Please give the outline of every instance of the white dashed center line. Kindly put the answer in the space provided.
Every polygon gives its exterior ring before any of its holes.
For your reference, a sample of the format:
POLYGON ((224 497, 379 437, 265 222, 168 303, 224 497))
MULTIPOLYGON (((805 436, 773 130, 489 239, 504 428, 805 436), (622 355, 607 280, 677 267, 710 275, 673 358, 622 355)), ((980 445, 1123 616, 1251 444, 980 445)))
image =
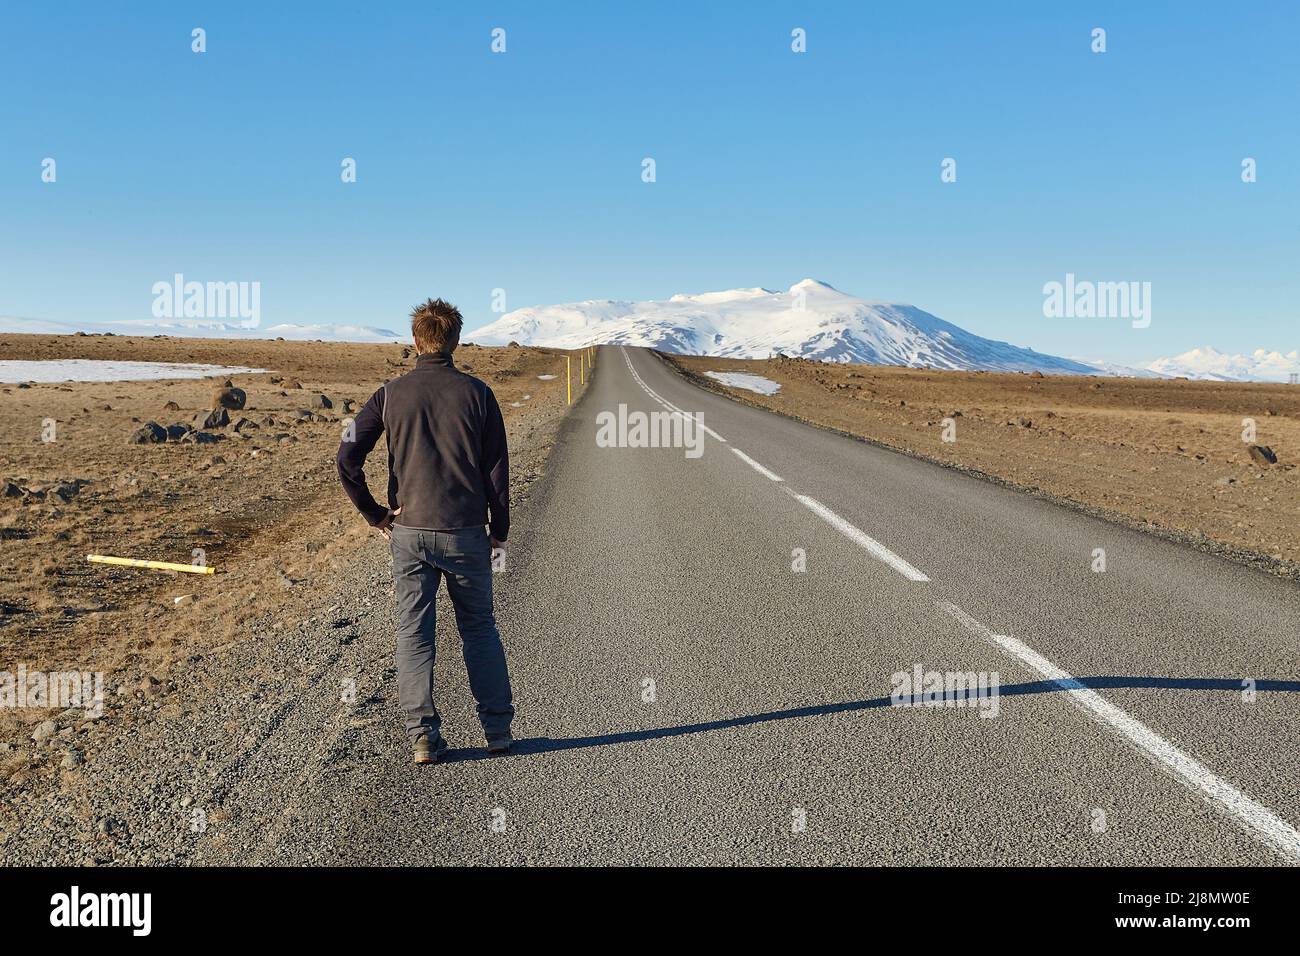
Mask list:
MULTIPOLYGON (((816 500, 790 491, 788 487, 784 489, 811 511, 864 549, 874 557, 888 565, 908 579, 917 582, 929 582, 928 576, 816 500)), ((620 347, 623 356, 628 368, 637 384, 655 401, 676 414, 690 415, 661 397, 644 382, 634 367, 626 348, 620 347)), ((784 484, 784 479, 738 449, 732 446, 732 451, 743 461, 756 471, 772 481, 784 484)), ((700 428, 720 442, 727 443, 724 438, 697 421, 700 428)))
POLYGON ((876 558, 885 563, 909 580, 917 582, 929 582, 928 576, 816 500, 807 496, 790 492, 799 502, 876 558))
POLYGON ((641 388, 655 401, 675 415, 691 418, 700 430, 714 438, 721 443, 727 443, 725 439, 715 431, 703 424, 699 415, 691 415, 660 396, 643 381, 635 369, 625 348, 620 347, 623 356, 634 379, 641 388))
POLYGON ((775 482, 783 482, 782 478, 749 456, 739 449, 733 446, 731 449, 739 458, 755 470, 769 479, 775 482))

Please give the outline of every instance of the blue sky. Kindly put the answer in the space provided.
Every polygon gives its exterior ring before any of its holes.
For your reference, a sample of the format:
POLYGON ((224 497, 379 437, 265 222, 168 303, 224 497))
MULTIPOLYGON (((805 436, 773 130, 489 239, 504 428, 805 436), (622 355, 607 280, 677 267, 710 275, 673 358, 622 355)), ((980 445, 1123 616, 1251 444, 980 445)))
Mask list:
POLYGON ((153 284, 181 271, 188 279, 261 282, 263 322, 359 323, 400 329, 415 300, 439 293, 461 305, 470 328, 492 321, 491 290, 504 287, 509 308, 593 298, 649 298, 742 286, 785 287, 809 275, 858 295, 913 303, 971 331, 1057 354, 1136 362, 1206 344, 1230 351, 1300 347, 1300 9, 1294 3, 816 3, 493 4, 413 3, 136 3, 5 4, 0 26, 0 314, 66 320, 149 319, 153 284), (1082 279, 1152 282, 1152 323, 1044 318, 1042 285, 1070 272, 1082 279), (208 53, 191 53, 190 30, 207 30, 208 53), (342 158, 357 159, 358 182, 340 182, 342 158), (1092 28, 1107 29, 1107 53, 1090 52, 1092 28), (790 51, 792 28, 806 28, 808 53, 790 51), (1258 182, 1241 183, 1242 158, 1257 159, 1258 182), (957 183, 939 182, 944 157, 957 159, 957 183), (58 182, 41 183, 41 160, 56 158, 58 182), (507 53, 490 52, 492 28, 506 29, 507 53), (657 183, 641 182, 642 158, 656 159, 657 183))

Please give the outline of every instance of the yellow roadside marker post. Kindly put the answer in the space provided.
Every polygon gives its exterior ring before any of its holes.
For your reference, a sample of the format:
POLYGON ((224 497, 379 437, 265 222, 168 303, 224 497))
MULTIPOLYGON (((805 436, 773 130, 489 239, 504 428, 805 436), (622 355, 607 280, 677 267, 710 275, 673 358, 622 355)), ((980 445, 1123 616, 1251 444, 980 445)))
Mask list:
POLYGON ((571 376, 571 357, 566 355, 566 386, 567 404, 571 405, 572 401, 571 376))
POLYGON ((579 352, 580 376, 580 385, 585 384, 585 352, 579 352))
POLYGON ((144 560, 93 554, 88 554, 85 559, 91 562, 131 567, 182 572, 200 574, 214 574, 214 568, 209 566, 199 566, 188 564, 144 560))

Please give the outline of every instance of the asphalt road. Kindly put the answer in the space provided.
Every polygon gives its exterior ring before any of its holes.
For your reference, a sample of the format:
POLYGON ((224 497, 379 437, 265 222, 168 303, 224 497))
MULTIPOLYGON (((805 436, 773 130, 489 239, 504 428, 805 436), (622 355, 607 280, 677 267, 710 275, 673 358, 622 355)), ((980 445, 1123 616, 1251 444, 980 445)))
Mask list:
POLYGON ((313 665, 314 681, 288 698, 245 757, 230 764, 200 803, 221 803, 220 819, 182 859, 205 863, 514 863, 1297 864, 1300 856, 1300 676, 1296 672, 1300 590, 1281 580, 948 470, 804 425, 693 387, 644 350, 601 347, 594 381, 562 426, 544 476, 517 515, 506 569, 497 576, 497 603, 518 705, 515 754, 489 759, 474 715, 449 606, 441 604, 437 693, 454 759, 431 769, 411 766, 396 709, 386 551, 377 545, 344 585, 358 592, 357 641, 313 665), (708 430, 697 458, 678 448, 600 447, 599 414, 627 411, 699 414, 708 430), (898 675, 917 671, 987 674, 998 694, 974 700, 944 691, 935 706, 891 706, 898 675), (355 677, 362 697, 346 707, 336 701, 340 673, 355 677), (1094 571, 1097 548, 1106 551, 1106 571, 1094 571))

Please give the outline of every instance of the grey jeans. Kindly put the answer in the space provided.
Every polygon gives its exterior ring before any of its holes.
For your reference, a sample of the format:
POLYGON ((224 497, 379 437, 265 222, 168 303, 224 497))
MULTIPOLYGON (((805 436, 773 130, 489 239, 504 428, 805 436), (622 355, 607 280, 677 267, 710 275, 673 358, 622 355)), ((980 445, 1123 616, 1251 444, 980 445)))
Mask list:
POLYGON ((514 710, 506 660, 494 617, 492 598, 491 545, 483 526, 442 532, 393 526, 390 530, 397 615, 396 660, 400 704, 405 712, 407 734, 412 740, 427 733, 432 746, 439 746, 441 720, 433 700, 435 649, 435 604, 441 579, 445 577, 463 647, 463 655, 480 722, 489 741, 509 737, 514 710))

